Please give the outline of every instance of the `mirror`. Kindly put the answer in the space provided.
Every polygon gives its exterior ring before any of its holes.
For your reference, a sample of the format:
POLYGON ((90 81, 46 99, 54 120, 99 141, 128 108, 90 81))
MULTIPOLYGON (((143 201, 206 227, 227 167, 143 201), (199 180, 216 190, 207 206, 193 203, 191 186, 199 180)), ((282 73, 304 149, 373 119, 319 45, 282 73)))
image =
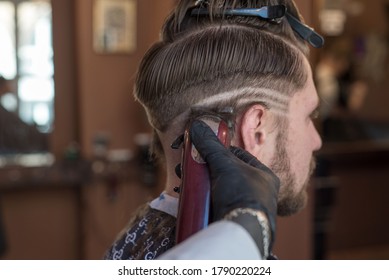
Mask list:
POLYGON ((0 155, 10 155, 22 153, 31 153, 44 152, 48 150, 48 135, 52 132, 54 117, 54 71, 52 37, 52 15, 51 2, 47 0, 9 0, 0 2, 0 107, 0 155))

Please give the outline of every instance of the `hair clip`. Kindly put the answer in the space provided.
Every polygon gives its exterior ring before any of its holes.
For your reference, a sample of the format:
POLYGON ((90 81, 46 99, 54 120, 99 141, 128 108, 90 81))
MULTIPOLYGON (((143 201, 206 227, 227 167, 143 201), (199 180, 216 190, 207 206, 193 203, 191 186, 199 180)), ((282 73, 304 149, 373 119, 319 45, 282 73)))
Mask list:
MULTIPOLYGON (((249 8, 245 9, 246 8, 240 9, 227 9, 222 12, 223 15, 236 16, 255 16, 259 17, 263 19, 272 20, 276 20, 281 18, 285 16, 286 10, 286 6, 284 5, 277 5, 273 6, 265 6, 260 8, 250 9, 249 8)), ((195 8, 197 9, 193 9, 191 14, 192 16, 201 15, 208 15, 209 13, 208 9, 202 8, 195 8)))
MULTIPOLYGON (((272 6, 266 6, 259 8, 226 9, 222 13, 222 15, 237 16, 255 16, 276 23, 280 23, 282 18, 285 16, 293 30, 302 38, 314 47, 319 48, 324 45, 324 39, 321 35, 314 31, 314 29, 304 24, 296 18, 286 11, 288 10, 285 5, 276 5, 272 6)), ((194 16, 209 15, 208 9, 204 8, 196 8, 192 10, 191 15, 194 16)))
POLYGON ((305 40, 315 48, 319 48, 323 46, 324 44, 324 38, 319 34, 312 28, 307 25, 304 24, 296 18, 289 13, 287 11, 286 16, 286 17, 293 30, 297 33, 305 40))

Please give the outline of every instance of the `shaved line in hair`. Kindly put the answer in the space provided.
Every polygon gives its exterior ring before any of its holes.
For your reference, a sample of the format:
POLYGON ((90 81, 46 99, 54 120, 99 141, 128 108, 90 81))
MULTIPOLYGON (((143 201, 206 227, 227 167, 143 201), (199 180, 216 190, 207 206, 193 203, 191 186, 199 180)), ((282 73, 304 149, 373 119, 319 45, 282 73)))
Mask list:
POLYGON ((266 88, 244 87, 239 89, 231 91, 223 92, 213 96, 211 96, 200 101, 195 104, 194 107, 211 107, 224 102, 227 100, 235 101, 234 103, 239 107, 246 104, 253 103, 257 102, 262 104, 270 109, 274 109, 276 111, 280 114, 285 115, 288 111, 288 107, 291 97, 278 91, 266 88))

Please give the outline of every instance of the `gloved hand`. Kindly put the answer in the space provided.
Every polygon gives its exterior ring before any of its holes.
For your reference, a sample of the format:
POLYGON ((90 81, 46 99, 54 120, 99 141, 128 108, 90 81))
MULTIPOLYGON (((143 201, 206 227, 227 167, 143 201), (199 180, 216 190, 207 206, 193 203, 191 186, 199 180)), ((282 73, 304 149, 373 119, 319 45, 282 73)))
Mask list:
MULTIPOLYGON (((268 168, 260 162, 251 154, 237 147, 233 147, 229 150, 222 145, 213 131, 203 121, 195 120, 192 124, 190 130, 190 134, 192 142, 202 157, 207 163, 210 174, 211 184, 211 196, 212 200, 213 222, 222 219, 227 215, 237 209, 251 209, 263 212, 266 216, 270 225, 271 233, 271 246, 274 239, 277 210, 277 199, 280 183, 278 177, 268 168)), ((252 235, 255 228, 261 225, 252 221, 250 226, 247 222, 247 219, 243 217, 241 225, 252 235)), ((254 240, 259 237, 253 236, 254 240)))

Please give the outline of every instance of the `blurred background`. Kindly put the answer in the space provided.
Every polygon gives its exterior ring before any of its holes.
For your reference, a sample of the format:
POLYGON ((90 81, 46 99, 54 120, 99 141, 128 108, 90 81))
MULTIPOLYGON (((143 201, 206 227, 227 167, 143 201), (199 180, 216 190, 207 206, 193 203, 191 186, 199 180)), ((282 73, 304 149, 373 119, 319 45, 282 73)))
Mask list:
MULTIPOLYGON (((144 53, 158 38, 161 25, 176 1, 169 0, 0 0, 0 259, 100 259, 138 206, 159 194, 163 188, 163 173, 148 157, 147 151, 150 139, 147 118, 140 105, 134 102, 132 91, 136 69, 144 53)), ((323 149, 317 154, 318 168, 309 188, 310 198, 308 207, 296 216, 279 219, 275 252, 282 259, 389 259, 389 187, 389 71, 388 67, 389 21, 389 0, 298 0, 297 3, 307 23, 326 36, 326 47, 311 52, 311 63, 321 103, 321 116, 317 123, 324 141, 323 149)))

